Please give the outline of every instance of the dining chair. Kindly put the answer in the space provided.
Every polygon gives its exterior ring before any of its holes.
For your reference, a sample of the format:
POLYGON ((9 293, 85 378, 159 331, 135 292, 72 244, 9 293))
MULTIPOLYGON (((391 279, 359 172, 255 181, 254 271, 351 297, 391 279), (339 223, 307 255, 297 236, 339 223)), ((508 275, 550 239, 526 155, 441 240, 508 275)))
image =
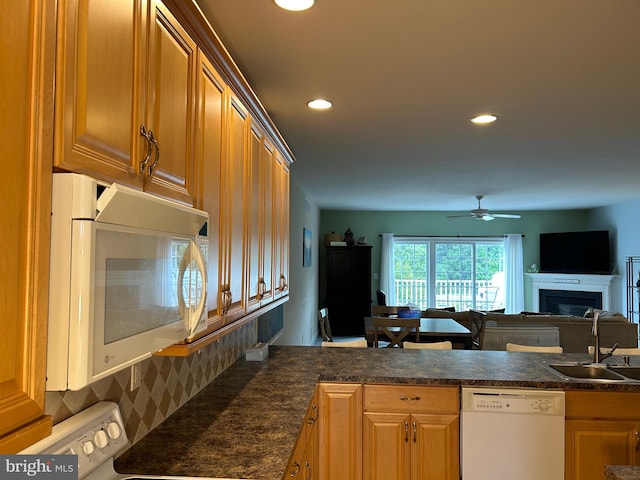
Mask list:
POLYGON ((323 341, 329 342, 333 342, 333 337, 331 331, 329 320, 328 308, 323 308, 318 311, 319 330, 323 341))
POLYGON ((550 353, 563 353, 563 346, 535 346, 525 345, 513 343, 506 343, 506 352, 527 352, 550 353))
POLYGON ((373 334, 374 334, 373 344, 374 348, 379 348, 379 335, 382 334, 390 341, 384 348, 397 347, 402 348, 402 343, 411 333, 415 333, 416 342, 419 342, 419 334, 420 318, 400 318, 378 317, 372 317, 373 334))
POLYGON ((453 349, 451 341, 430 342, 420 343, 416 343, 408 341, 404 341, 403 344, 403 348, 408 349, 422 349, 445 350, 449 350, 453 349))
POLYGON ((391 306, 371 305, 371 315, 375 317, 375 316, 382 317, 387 317, 391 315, 397 315, 401 311, 409 311, 411 307, 407 306, 391 306))
POLYGON ((478 349, 482 349, 484 338, 485 329, 486 323, 486 313, 478 310, 469 309, 470 324, 467 328, 472 331, 472 340, 473 348, 478 349))
POLYGON ((321 344, 322 347, 340 347, 363 348, 367 348, 367 343, 366 339, 362 338, 363 339, 340 341, 323 341, 321 344))

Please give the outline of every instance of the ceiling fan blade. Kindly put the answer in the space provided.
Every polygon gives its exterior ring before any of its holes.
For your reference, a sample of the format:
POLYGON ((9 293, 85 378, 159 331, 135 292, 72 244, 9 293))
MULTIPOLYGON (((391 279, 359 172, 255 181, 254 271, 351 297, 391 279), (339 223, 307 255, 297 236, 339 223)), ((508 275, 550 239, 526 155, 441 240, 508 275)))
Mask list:
POLYGON ((474 215, 466 214, 463 214, 459 215, 451 215, 446 218, 468 218, 473 216, 474 215))
POLYGON ((521 215, 517 214, 507 214, 495 213, 490 214, 494 217, 499 218, 506 218, 517 219, 521 218, 521 215))

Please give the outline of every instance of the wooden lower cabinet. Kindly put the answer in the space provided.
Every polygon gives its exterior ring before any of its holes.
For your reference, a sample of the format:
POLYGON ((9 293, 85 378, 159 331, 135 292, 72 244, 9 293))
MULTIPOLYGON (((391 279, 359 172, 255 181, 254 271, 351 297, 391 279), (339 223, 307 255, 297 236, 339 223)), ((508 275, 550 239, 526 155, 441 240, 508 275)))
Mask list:
POLYGON ((422 386, 364 385, 363 478, 385 480, 404 479, 459 480, 459 391, 457 387, 428 387, 422 386))
POLYGON ((300 479, 309 480, 318 478, 318 411, 317 390, 313 396, 308 408, 295 445, 294 450, 289 460, 287 468, 282 479, 300 479))
POLYGON ((365 412, 364 419, 363 446, 364 444, 363 465, 364 478, 372 480, 415 479, 458 479, 459 415, 441 415, 365 412))
POLYGON ((361 384, 320 383, 318 389, 318 449, 319 467, 318 478, 329 480, 362 480, 362 396, 363 388, 361 384))
POLYGON ((566 395, 565 454, 565 480, 601 480, 605 478, 604 471, 605 465, 640 465, 640 404, 637 393, 611 392, 597 392, 567 391, 566 395))
MULTIPOLYGON (((459 387, 437 387, 394 385, 375 385, 320 383, 318 389, 318 475, 309 478, 329 479, 370 480, 418 479, 441 480, 459 480, 459 387)), ((299 455, 303 455, 304 448, 298 444, 299 455)))

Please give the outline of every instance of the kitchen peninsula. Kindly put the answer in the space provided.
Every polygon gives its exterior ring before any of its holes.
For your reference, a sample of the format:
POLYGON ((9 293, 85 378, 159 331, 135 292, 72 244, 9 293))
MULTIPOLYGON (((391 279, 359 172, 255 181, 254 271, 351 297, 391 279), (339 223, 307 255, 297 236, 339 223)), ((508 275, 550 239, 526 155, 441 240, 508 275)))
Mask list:
POLYGON ((285 347, 271 346, 268 360, 261 362, 238 361, 212 382, 200 393, 158 427, 116 460, 116 469, 123 473, 245 478, 273 480, 282 478, 310 401, 318 383, 391 385, 404 386, 458 387, 462 385, 572 390, 578 394, 613 395, 640 395, 640 383, 605 383, 570 381, 551 371, 545 364, 551 362, 590 361, 588 354, 547 354, 457 350, 443 351, 388 349, 324 349, 317 347, 285 347))

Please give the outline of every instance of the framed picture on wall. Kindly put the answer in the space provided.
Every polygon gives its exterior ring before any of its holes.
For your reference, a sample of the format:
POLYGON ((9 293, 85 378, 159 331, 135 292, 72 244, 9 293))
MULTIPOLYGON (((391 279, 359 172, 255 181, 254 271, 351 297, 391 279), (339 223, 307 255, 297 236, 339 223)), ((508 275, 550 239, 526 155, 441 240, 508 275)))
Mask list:
POLYGON ((312 234, 310 230, 303 228, 303 267, 307 267, 311 266, 312 256, 312 234))

